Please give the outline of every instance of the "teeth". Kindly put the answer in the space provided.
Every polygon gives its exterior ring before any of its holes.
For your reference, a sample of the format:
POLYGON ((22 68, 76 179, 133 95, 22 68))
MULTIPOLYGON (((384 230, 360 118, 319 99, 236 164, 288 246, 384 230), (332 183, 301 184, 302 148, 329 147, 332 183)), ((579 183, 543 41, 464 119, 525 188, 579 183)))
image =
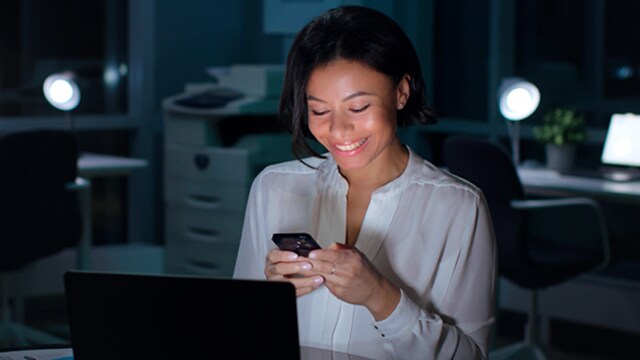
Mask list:
POLYGON ((363 145, 367 140, 366 138, 354 143, 347 145, 334 145, 341 151, 351 151, 363 145))

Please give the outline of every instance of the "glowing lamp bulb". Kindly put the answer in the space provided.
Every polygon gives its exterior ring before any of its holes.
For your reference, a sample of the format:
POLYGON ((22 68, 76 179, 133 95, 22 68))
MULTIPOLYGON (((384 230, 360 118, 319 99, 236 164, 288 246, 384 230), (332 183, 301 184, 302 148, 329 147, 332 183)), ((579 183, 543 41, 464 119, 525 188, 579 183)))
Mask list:
POLYGON ((53 82, 50 87, 51 97, 53 100, 59 103, 63 103, 68 101, 72 98, 73 94, 73 89, 69 82, 65 80, 59 79, 53 82))
POLYGON ((504 82, 499 92, 499 108, 502 115, 508 120, 517 121, 521 120, 531 115, 538 107, 540 99, 540 93, 536 86, 521 79, 515 78, 511 78, 504 82))
POLYGON ((67 72, 61 73, 53 74, 46 78, 43 85, 43 92, 47 101, 53 106, 59 110, 68 111, 75 109, 78 105, 80 100, 80 92, 78 86, 73 78, 73 74, 67 72))

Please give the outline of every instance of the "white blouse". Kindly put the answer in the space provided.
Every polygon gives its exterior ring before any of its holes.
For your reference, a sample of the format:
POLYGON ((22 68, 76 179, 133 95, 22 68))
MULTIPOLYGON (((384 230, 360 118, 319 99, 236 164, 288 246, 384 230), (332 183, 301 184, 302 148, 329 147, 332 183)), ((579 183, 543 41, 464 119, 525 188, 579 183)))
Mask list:
MULTIPOLYGON (((401 300, 392 315, 377 323, 365 307, 344 302, 332 295, 324 285, 297 300, 300 341, 302 346, 322 348, 377 359, 480 359, 486 357, 490 327, 494 320, 494 287, 496 275, 496 249, 491 219, 482 193, 474 186, 439 169, 411 151, 408 164, 402 175, 373 193, 360 230, 356 245, 388 280, 401 289, 401 300)), ((296 160, 266 167, 254 180, 248 200, 243 231, 234 274, 234 278, 265 279, 264 271, 266 255, 275 246, 270 239, 274 232, 308 232, 325 248, 333 242, 344 242, 346 231, 346 198, 348 184, 338 171, 336 164, 329 155, 326 160, 313 158, 304 161, 318 168, 313 170, 296 160)))

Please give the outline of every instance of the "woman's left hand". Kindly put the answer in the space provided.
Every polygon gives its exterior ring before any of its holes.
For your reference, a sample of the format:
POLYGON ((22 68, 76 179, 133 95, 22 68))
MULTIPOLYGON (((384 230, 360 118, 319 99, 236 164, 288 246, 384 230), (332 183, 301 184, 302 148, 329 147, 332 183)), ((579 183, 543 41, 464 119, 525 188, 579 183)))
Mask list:
POLYGON ((368 308, 376 320, 382 320, 391 314, 399 302, 400 298, 400 290, 392 285, 358 249, 338 243, 334 243, 326 249, 314 250, 308 255, 313 265, 313 271, 323 275, 325 279, 325 284, 330 292, 340 299, 348 303, 362 305, 368 308))

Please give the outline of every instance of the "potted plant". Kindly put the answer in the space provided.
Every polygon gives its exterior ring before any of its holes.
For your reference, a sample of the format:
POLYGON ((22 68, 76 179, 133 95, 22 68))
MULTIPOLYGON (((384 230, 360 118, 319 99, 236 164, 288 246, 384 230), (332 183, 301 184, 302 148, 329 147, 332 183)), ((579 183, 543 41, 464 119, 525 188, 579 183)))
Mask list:
POLYGON ((546 155, 547 167, 560 171, 569 169, 573 164, 575 160, 576 144, 584 141, 586 134, 584 124, 584 117, 580 114, 573 110, 564 108, 552 108, 545 114, 543 124, 533 128, 534 137, 538 140, 546 143, 546 155))

